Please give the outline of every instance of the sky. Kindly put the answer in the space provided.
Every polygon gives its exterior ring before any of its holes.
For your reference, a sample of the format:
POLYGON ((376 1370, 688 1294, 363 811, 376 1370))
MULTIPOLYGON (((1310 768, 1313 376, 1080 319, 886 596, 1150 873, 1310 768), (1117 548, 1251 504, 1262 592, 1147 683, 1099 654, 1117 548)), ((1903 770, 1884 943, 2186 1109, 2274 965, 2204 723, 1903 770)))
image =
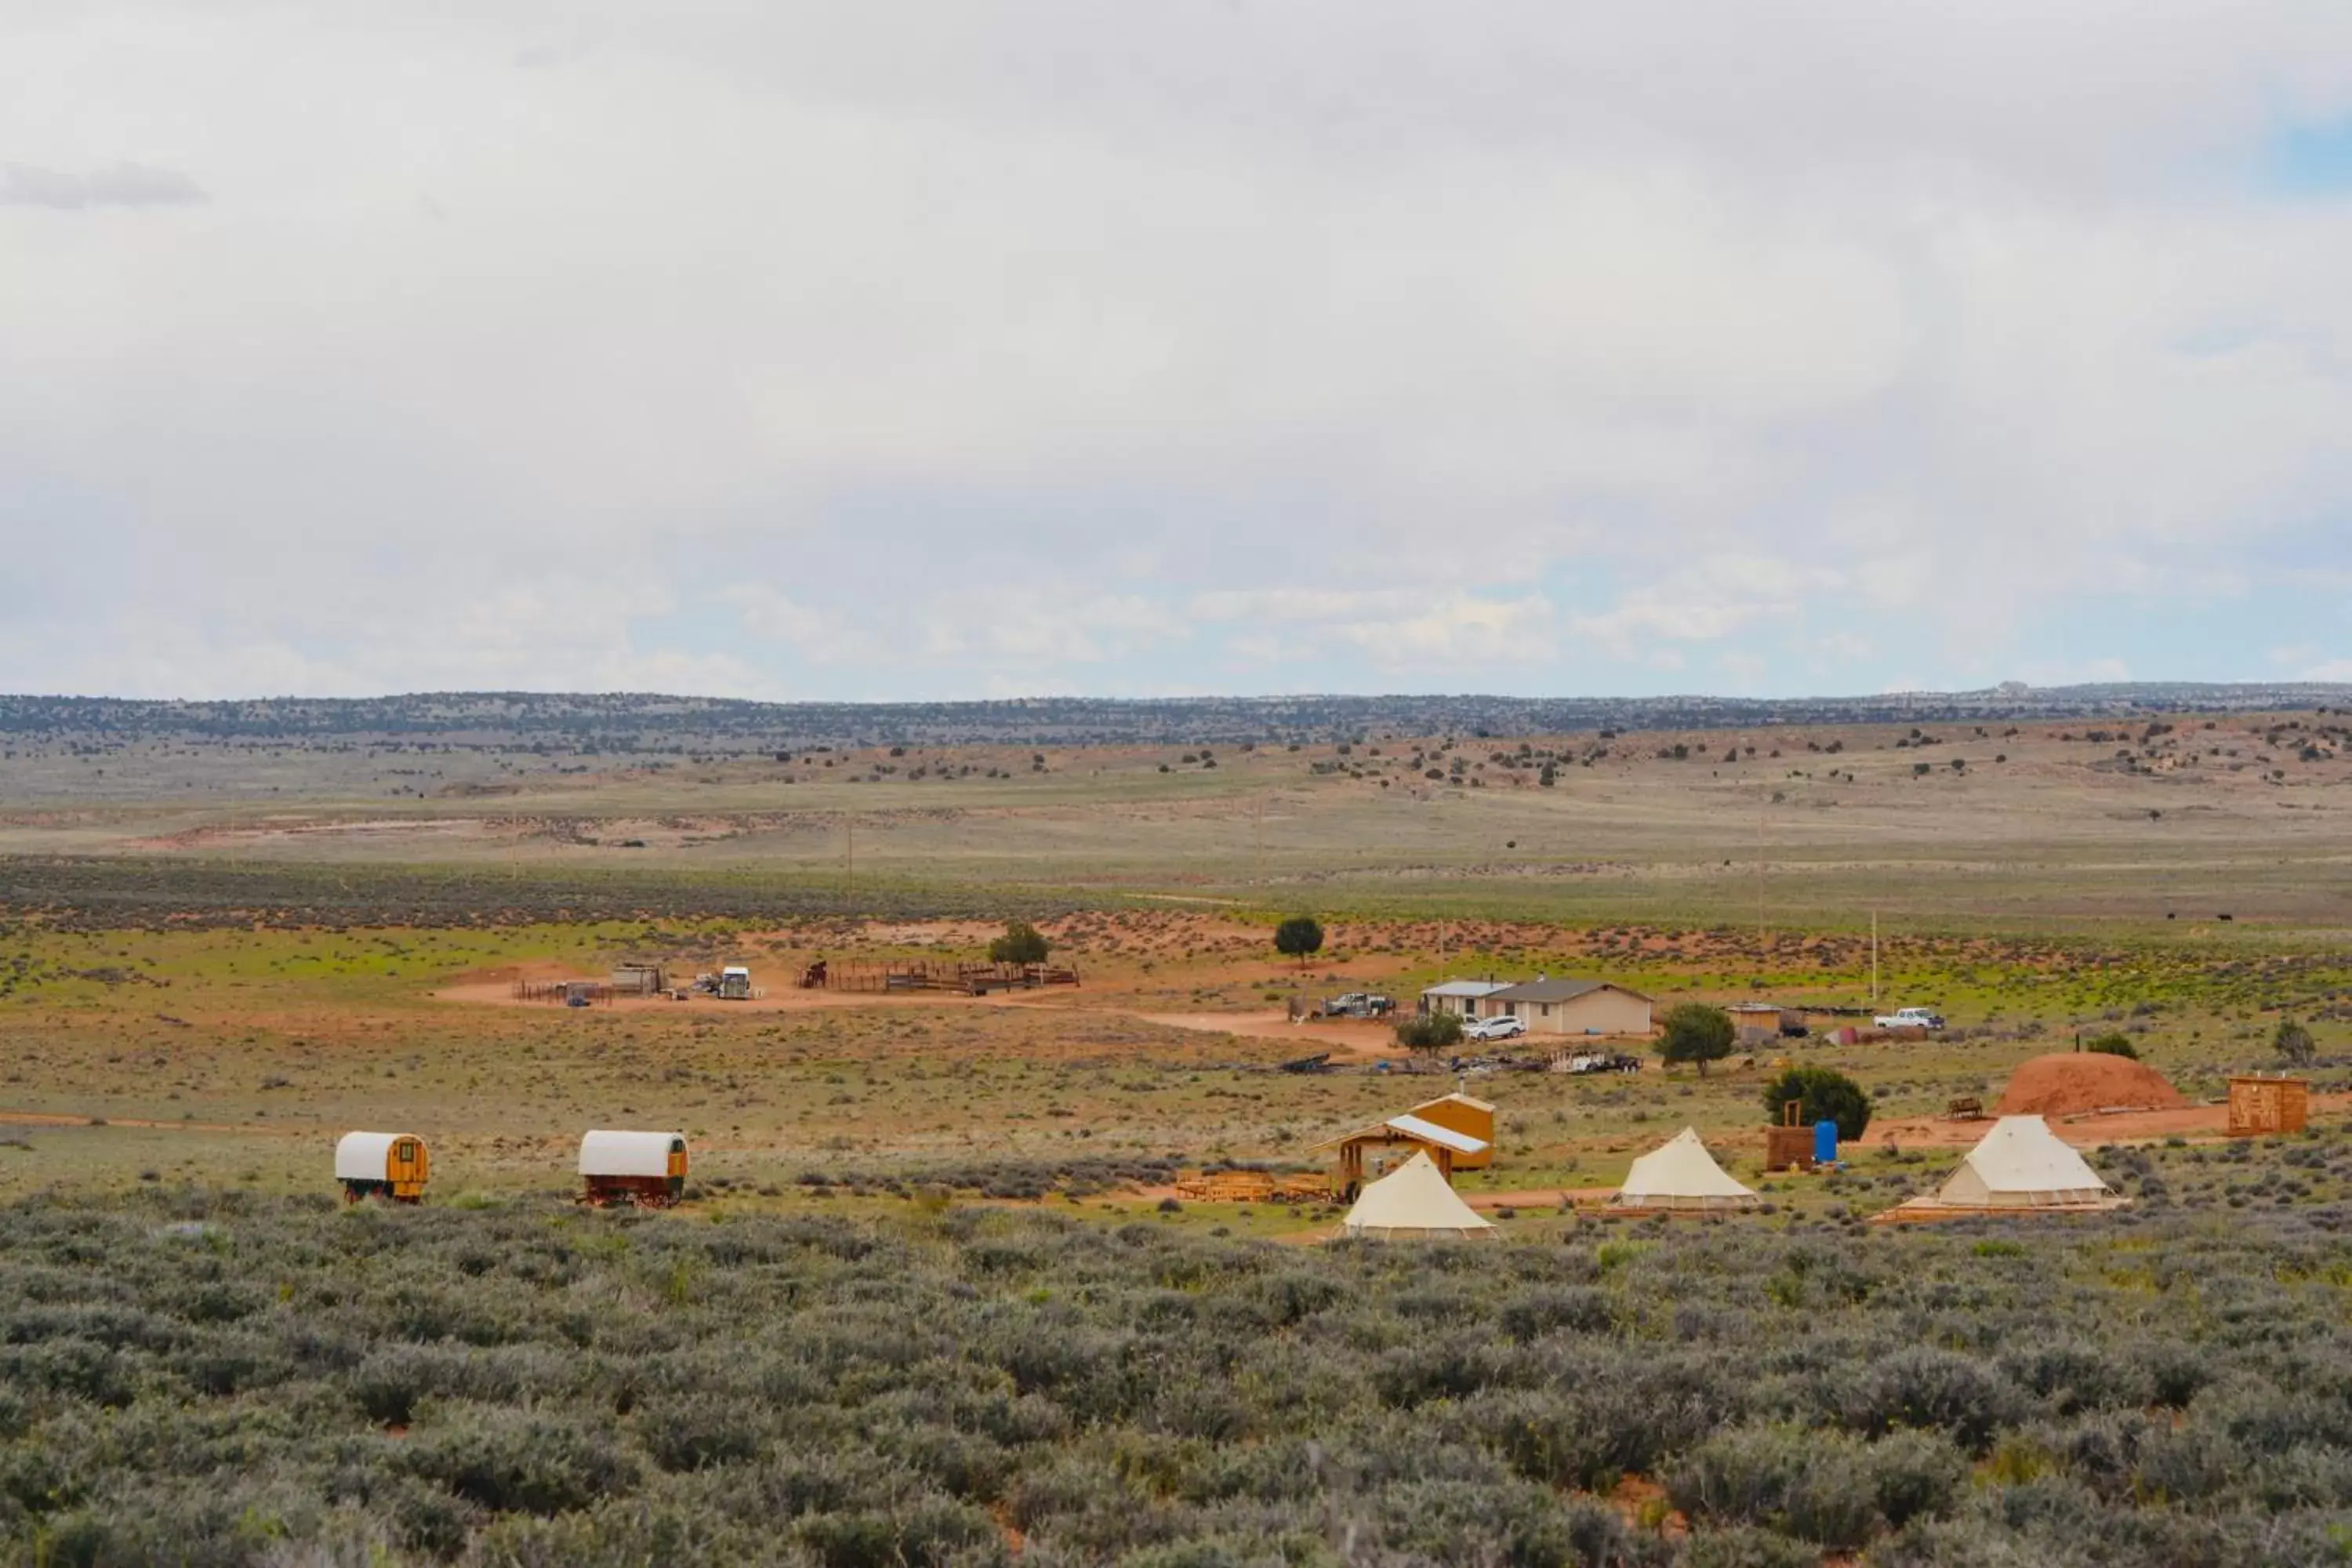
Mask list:
POLYGON ((1293 692, 1803 695, 2109 679, 2352 679, 2352 10, 2343 0, 1857 0, 1602 5, 1570 0, 742 0, 546 4, 527 0, 0 0, 0 689, 184 699, 446 689, 658 690, 784 700, 1293 692))

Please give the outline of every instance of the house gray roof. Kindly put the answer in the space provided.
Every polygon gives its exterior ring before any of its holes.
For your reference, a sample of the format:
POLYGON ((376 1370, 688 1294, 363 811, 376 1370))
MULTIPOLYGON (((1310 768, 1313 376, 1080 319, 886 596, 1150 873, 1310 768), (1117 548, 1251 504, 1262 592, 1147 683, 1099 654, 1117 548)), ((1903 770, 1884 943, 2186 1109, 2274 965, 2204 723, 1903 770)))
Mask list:
POLYGON ((1481 998, 1510 988, 1510 983, 1491 981, 1454 980, 1426 987, 1421 994, 1427 996, 1481 998))
POLYGON ((1505 1003, 1558 1003, 1570 1001, 1598 990, 1614 990, 1645 1002, 1652 999, 1644 994, 1608 982, 1587 980, 1540 978, 1489 993, 1487 999, 1505 1003))

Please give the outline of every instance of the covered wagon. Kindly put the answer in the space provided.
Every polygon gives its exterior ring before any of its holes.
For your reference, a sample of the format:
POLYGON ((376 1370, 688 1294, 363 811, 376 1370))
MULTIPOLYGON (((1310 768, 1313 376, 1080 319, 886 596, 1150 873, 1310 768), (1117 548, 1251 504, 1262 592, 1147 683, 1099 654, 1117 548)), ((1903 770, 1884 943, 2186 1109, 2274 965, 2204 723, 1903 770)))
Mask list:
POLYGON ((594 1130, 583 1134, 578 1168, 583 1183, 583 1200, 599 1206, 624 1205, 664 1207, 679 1200, 688 1173, 688 1145, 682 1132, 594 1130))
POLYGON ((411 1133, 354 1131, 345 1133, 335 1147, 334 1172, 348 1202, 355 1203, 371 1196, 405 1203, 419 1203, 429 1171, 429 1156, 423 1140, 411 1133))

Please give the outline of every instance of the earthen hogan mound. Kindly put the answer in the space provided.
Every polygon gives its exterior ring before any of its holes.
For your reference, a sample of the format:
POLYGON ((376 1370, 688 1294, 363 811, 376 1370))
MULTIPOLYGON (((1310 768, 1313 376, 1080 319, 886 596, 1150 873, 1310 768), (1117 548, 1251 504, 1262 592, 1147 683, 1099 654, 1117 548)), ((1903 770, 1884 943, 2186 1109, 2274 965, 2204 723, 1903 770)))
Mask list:
POLYGON ((1997 1106, 1998 1115, 2071 1115, 2107 1109, 2174 1109, 2188 1105, 2186 1098, 2152 1068, 2129 1058, 2100 1053, 2085 1052, 2046 1055, 2022 1062, 2011 1078, 1997 1106))

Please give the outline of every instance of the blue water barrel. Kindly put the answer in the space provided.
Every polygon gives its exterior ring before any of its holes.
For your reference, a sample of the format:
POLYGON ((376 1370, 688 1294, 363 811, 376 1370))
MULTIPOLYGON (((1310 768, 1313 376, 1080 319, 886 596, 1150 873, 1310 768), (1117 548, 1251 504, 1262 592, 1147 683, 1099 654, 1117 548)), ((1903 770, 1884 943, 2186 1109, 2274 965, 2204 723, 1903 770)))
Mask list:
POLYGON ((1814 1151, 1816 1163, 1822 1165, 1834 1164, 1838 1158, 1838 1127, 1834 1121, 1825 1120, 1817 1122, 1814 1129, 1815 1140, 1814 1151))

